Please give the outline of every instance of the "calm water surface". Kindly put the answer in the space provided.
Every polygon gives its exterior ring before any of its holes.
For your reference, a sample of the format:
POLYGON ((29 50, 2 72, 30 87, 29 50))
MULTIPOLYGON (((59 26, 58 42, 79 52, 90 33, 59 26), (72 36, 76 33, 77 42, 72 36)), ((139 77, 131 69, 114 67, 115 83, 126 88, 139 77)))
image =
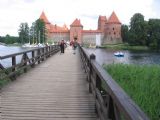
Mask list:
MULTIPOLYGON (((3 56, 15 53, 25 51, 30 49, 32 48, 28 48, 16 47, 12 47, 4 46, 0 45, 0 56, 3 56)), ((9 59, 0 60, 0 62, 4 67, 8 67, 11 66, 11 58, 7 58, 9 59)), ((15 62, 19 63, 20 62, 20 58, 23 56, 20 55, 16 57, 18 58, 16 59, 17 61, 15 62)))
POLYGON ((138 52, 125 50, 121 51, 124 52, 124 57, 118 57, 114 56, 114 52, 116 52, 115 50, 101 49, 87 49, 87 50, 90 54, 93 53, 96 55, 96 59, 98 63, 102 65, 105 64, 117 63, 134 64, 140 64, 138 65, 146 64, 159 64, 160 66, 160 53, 152 52, 138 52))
MULTIPOLYGON (((106 64, 117 63, 134 64, 140 64, 138 65, 147 64, 159 64, 160 66, 160 53, 152 52, 136 52, 125 50, 121 52, 124 52, 124 57, 118 57, 114 56, 114 52, 116 52, 115 50, 101 49, 85 49, 87 50, 89 54, 94 53, 96 56, 96 61, 101 65, 106 64)), ((2 56, 19 52, 24 51, 31 49, 31 48, 14 47, 9 47, 0 45, 0 56, 2 56)), ((10 59, 0 60, 0 63, 5 67, 11 66, 11 57, 10 59)), ((17 59, 17 63, 21 61, 20 60, 21 56, 18 56, 17 59)))

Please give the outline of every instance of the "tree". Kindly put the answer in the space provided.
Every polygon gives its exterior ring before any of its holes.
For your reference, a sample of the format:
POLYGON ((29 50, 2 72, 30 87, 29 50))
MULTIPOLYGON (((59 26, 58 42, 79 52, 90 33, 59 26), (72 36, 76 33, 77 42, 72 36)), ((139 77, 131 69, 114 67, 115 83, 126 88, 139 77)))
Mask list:
POLYGON ((3 36, 4 41, 3 42, 7 44, 9 44, 18 43, 19 39, 18 37, 10 36, 8 33, 4 38, 3 36))
POLYGON ((34 44, 35 43, 37 42, 36 37, 36 31, 34 30, 36 30, 35 26, 35 22, 33 22, 31 27, 30 28, 30 42, 34 44))
POLYGON ((122 25, 121 29, 121 33, 123 42, 128 42, 128 41, 129 37, 128 39, 129 35, 129 29, 127 25, 122 25))
POLYGON ((22 23, 20 24, 19 33, 19 38, 21 41, 21 43, 28 43, 29 41, 29 28, 28 23, 22 23))
POLYGON ((160 49, 160 19, 149 19, 148 26, 149 24, 148 36, 148 40, 149 46, 158 50, 160 49))
POLYGON ((45 22, 43 20, 39 19, 37 21, 36 19, 35 26, 36 38, 38 38, 38 42, 41 43, 45 43, 47 39, 47 31, 45 26, 45 22))
POLYGON ((131 19, 130 26, 130 32, 132 33, 130 33, 133 38, 129 38, 131 39, 133 39, 128 41, 132 41, 132 44, 139 45, 146 45, 147 37, 147 23, 148 22, 144 21, 144 16, 142 14, 138 13, 136 13, 136 15, 135 13, 131 19))
POLYGON ((5 37, 0 36, 0 42, 4 43, 5 41, 5 37))

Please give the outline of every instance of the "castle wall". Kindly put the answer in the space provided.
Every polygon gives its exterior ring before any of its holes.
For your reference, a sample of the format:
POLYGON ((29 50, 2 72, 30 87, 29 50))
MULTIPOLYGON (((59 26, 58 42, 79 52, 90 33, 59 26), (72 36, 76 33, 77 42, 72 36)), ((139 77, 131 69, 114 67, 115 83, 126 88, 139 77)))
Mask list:
POLYGON ((96 41, 100 39, 100 43, 101 43, 101 39, 102 41, 104 35, 101 33, 95 33, 91 32, 93 33, 87 32, 89 33, 83 33, 82 36, 82 43, 84 44, 88 44, 97 45, 97 44, 98 41, 96 41), (100 37, 100 38, 99 39, 99 37, 100 37))
POLYGON ((78 26, 76 27, 71 27, 70 30, 70 41, 72 41, 76 38, 78 43, 82 43, 82 31, 83 27, 79 26, 81 27, 78 26))
POLYGON ((113 44, 122 43, 121 32, 121 24, 106 24, 105 33, 105 35, 103 39, 103 44, 113 44))
POLYGON ((122 39, 120 38, 113 38, 110 36, 105 35, 103 39, 102 38, 102 43, 103 45, 108 44, 117 44, 122 43, 122 39))
POLYGON ((122 43, 121 32, 121 23, 116 15, 114 10, 108 20, 106 17, 107 16, 99 16, 98 23, 98 29, 96 30, 83 30, 83 26, 80 21, 80 19, 75 19, 74 22, 70 25, 70 29, 69 30, 66 26, 60 27, 56 25, 52 25, 48 20, 43 11, 40 17, 40 19, 44 20, 46 25, 46 28, 48 31, 47 39, 52 41, 54 42, 58 42, 63 39, 67 41, 77 40, 78 44, 79 43, 98 45, 109 44, 113 44, 122 43))
POLYGON ((70 40, 70 33, 68 32, 60 32, 62 33, 58 32, 60 33, 56 32, 58 33, 54 32, 56 33, 51 33, 49 39, 54 42, 58 42, 62 40, 62 39, 68 41, 70 40))

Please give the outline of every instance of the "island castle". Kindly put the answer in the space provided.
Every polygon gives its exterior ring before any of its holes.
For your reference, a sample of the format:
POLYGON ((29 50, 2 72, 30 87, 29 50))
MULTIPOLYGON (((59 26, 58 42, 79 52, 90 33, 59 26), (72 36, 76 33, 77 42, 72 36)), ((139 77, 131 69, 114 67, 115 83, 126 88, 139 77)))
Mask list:
POLYGON ((71 25, 70 26, 70 30, 64 23, 64 26, 53 25, 54 24, 50 23, 46 16, 44 12, 42 12, 41 16, 40 14, 40 19, 42 19, 45 23, 48 34, 47 36, 49 40, 56 42, 61 41, 59 40, 63 39, 67 41, 71 41, 75 39, 81 44, 90 44, 100 46, 106 44, 115 44, 120 43, 122 42, 121 33, 121 23, 118 18, 114 11, 111 15, 107 20, 106 16, 102 16, 100 15, 98 19, 98 25, 97 30, 83 30, 83 26, 81 23, 80 19, 75 19, 71 25))

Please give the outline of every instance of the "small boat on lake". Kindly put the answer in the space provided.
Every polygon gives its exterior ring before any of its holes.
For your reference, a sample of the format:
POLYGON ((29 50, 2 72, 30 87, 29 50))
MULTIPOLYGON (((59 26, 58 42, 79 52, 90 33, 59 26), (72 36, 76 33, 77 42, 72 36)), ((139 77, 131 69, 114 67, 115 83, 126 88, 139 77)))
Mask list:
POLYGON ((120 51, 117 52, 116 53, 115 51, 114 56, 119 57, 124 57, 124 53, 120 51))

